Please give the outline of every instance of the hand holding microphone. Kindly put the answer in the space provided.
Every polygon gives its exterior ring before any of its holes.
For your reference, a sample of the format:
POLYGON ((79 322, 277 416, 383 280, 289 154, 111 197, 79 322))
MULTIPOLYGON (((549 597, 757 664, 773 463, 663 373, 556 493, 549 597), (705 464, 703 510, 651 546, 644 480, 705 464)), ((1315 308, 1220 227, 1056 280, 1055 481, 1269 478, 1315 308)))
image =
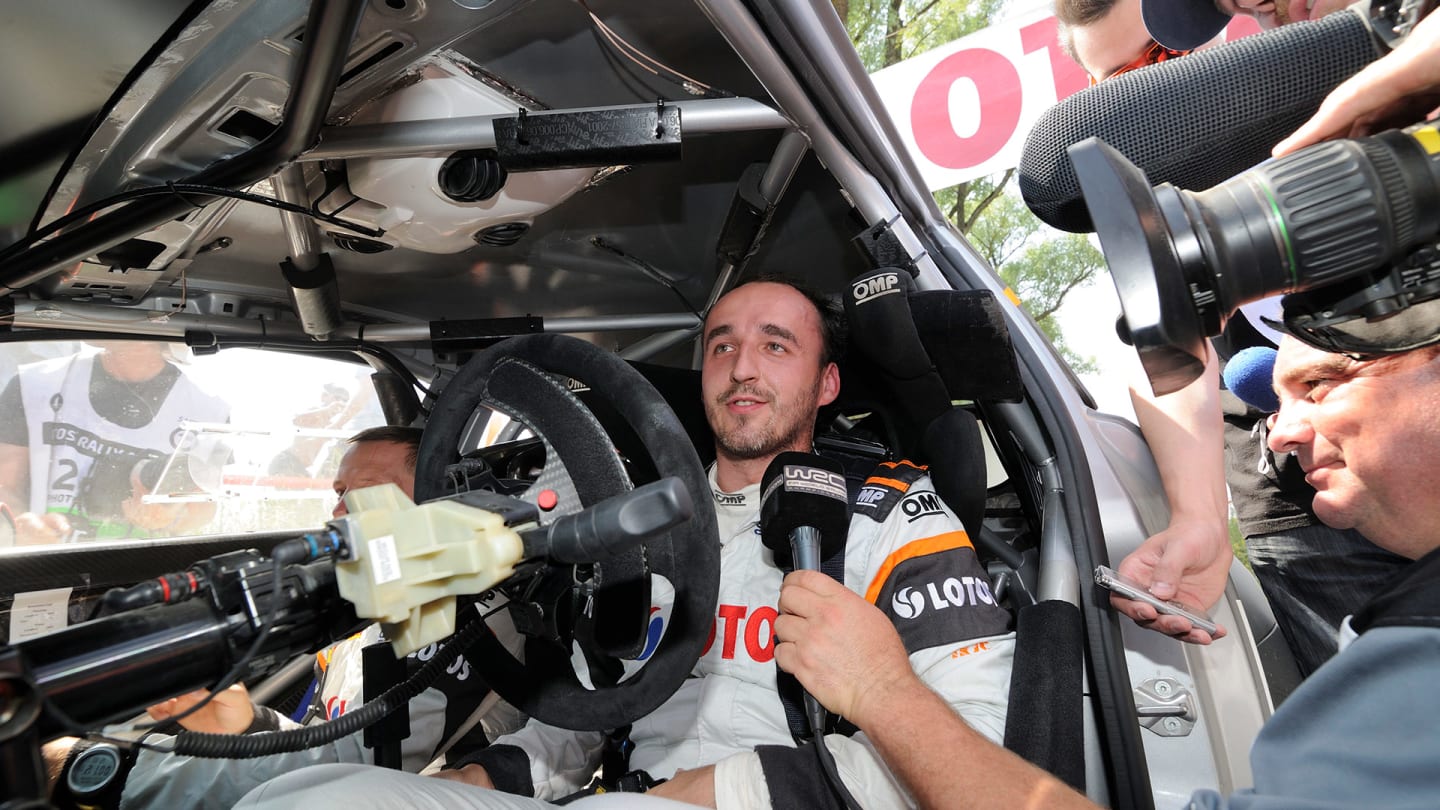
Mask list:
POLYGON ((819 572, 796 571, 785 578, 779 601, 780 614, 776 621, 776 661, 783 670, 795 675, 810 696, 863 730, 885 721, 883 700, 903 693, 906 689, 928 689, 913 672, 904 644, 888 617, 863 597, 819 572))
MULTIPOLYGON (((849 525, 848 496, 845 478, 838 462, 811 454, 788 452, 777 455, 767 468, 761 483, 760 529, 763 543, 774 553, 777 565, 784 570, 819 570, 822 562, 843 548, 849 525)), ((818 737, 824 734, 825 710, 808 692, 805 696, 806 711, 812 732, 818 737)))

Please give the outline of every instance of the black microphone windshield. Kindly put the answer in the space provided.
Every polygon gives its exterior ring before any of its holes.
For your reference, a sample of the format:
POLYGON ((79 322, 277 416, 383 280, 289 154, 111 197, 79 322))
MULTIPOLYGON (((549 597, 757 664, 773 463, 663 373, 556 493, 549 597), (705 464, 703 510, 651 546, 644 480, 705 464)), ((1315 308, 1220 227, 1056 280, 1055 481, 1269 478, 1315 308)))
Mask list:
POLYGON ((1151 184, 1169 183, 1186 190, 1204 190, 1268 158, 1272 147, 1310 117, 1330 90, 1384 53, 1367 20, 1352 8, 1313 21, 1296 23, 1115 77, 1074 95, 1050 108, 1029 132, 1019 164, 1019 188, 1027 204, 1040 220, 1065 231, 1088 232, 1094 229, 1066 149, 1088 137, 1097 136, 1143 170, 1151 184))
POLYGON ((786 452, 777 455, 767 468, 762 479, 760 521, 762 541, 774 554, 781 568, 792 568, 789 534, 796 528, 807 526, 819 529, 821 539, 820 560, 828 559, 843 546, 849 527, 848 493, 842 466, 836 461, 808 453, 786 452))

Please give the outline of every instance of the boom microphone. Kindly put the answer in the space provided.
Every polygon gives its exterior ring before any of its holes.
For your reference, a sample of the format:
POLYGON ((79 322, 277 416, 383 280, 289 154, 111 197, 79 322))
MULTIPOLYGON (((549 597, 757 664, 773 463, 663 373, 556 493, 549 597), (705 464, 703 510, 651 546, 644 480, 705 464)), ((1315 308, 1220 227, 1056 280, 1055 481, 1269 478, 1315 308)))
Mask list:
POLYGON ((1028 206, 1043 221, 1062 230, 1085 233, 1094 229, 1066 149, 1096 135, 1142 169, 1151 184, 1169 183, 1187 190, 1205 190, 1268 158, 1272 147, 1309 118, 1333 88, 1386 52, 1367 18, 1353 7, 1315 21, 1297 23, 1123 74, 1072 96, 1049 109, 1029 132, 1019 165, 1019 188, 1028 206))

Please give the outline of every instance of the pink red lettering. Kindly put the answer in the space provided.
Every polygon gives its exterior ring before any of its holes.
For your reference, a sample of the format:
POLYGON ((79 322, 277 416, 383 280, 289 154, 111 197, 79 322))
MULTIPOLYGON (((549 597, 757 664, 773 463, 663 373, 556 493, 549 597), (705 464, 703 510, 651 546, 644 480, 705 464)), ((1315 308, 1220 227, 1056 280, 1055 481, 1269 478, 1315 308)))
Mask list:
POLYGON ((1019 121, 1022 103, 1022 88, 1018 72, 1007 58, 992 50, 976 48, 959 51, 941 60, 919 83, 911 107, 911 125, 918 149, 934 164, 948 169, 963 169, 978 165, 996 155, 1010 139, 1019 121), (963 78, 974 82, 979 98, 979 125, 973 135, 964 138, 957 134, 953 125, 949 99, 952 86, 963 78))
POLYGON ((1231 42, 1237 39, 1263 32, 1255 18, 1246 14, 1235 14, 1225 29, 1226 42, 1231 42))
POLYGON ((778 613, 774 608, 763 606, 756 609, 751 615, 745 626, 745 642, 747 651, 754 662, 765 663, 774 658, 774 623, 778 613))
POLYGON ((1051 16, 1020 29, 1022 49, 1026 55, 1044 48, 1048 53, 1057 101, 1062 100, 1088 86, 1088 76, 1081 66, 1066 55, 1060 47, 1057 34, 1058 23, 1055 17, 1051 16))
POLYGON ((739 620, 744 618, 748 609, 744 606, 721 604, 718 610, 718 615, 724 623, 724 638, 722 644, 722 659, 734 659, 735 646, 739 627, 739 620))

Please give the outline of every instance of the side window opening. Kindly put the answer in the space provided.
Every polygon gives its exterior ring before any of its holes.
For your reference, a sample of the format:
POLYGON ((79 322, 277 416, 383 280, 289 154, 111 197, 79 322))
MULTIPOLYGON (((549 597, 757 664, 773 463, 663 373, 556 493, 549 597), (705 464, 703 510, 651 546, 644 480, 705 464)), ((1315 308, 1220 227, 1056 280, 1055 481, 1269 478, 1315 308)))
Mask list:
POLYGON ((328 359, 254 350, 228 350, 214 355, 194 356, 183 345, 140 341, 37 341, 0 344, 0 495, 6 515, 0 521, 0 547, 130 540, 312 528, 328 519, 335 499, 331 484, 348 436, 385 421, 365 366, 328 359))

